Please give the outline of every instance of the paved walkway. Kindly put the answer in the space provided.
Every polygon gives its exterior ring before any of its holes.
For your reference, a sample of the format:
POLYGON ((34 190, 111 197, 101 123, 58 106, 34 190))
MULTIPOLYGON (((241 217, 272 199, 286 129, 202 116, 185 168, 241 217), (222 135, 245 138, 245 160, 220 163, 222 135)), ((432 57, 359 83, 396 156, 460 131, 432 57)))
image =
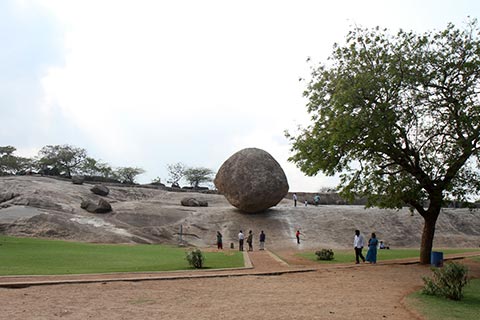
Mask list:
MULTIPOLYGON (((244 252, 245 267, 240 268, 228 269, 193 270, 177 271, 126 273, 94 274, 68 275, 17 276, 0 276, 0 288, 20 288, 32 286, 65 284, 98 283, 128 281, 176 280, 178 279, 195 278, 232 277, 245 276, 278 275, 288 273, 310 272, 329 269, 352 268, 357 268, 369 265, 367 264, 318 264, 306 266, 290 265, 271 252, 266 250, 262 251, 244 252)), ((418 258, 379 261, 377 265, 410 264, 418 263, 418 258)), ((445 255, 444 260, 450 260, 461 259, 467 257, 480 256, 480 253, 465 253, 461 254, 445 255)))
POLYGON ((85 283, 98 283, 107 282, 130 281, 174 280, 188 278, 199 278, 222 277, 260 275, 274 275, 288 273, 317 271, 315 268, 310 268, 291 266, 277 257, 269 251, 256 251, 252 252, 244 252, 245 267, 240 268, 218 269, 193 270, 153 272, 94 274, 66 275, 17 276, 0 276, 0 287, 9 288, 18 288, 41 285, 47 285, 85 283))

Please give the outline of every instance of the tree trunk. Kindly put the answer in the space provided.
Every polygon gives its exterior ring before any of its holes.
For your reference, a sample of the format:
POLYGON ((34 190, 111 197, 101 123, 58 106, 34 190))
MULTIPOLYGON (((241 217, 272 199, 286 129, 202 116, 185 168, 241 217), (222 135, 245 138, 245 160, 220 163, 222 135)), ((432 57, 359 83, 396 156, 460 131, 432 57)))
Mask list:
POLYGON ((420 254, 420 264, 430 264, 431 254, 433 245, 433 241, 435 232, 435 228, 437 219, 440 212, 440 208, 432 210, 429 209, 424 217, 424 226, 422 236, 420 254))

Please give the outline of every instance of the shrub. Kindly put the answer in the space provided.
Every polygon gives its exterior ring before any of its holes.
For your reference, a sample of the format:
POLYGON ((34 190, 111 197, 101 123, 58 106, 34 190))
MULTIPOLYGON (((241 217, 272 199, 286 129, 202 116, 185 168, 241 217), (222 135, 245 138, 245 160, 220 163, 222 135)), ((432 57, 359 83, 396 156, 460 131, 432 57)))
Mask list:
POLYGON ((447 264, 442 268, 432 268, 433 274, 432 278, 426 277, 422 278, 425 284, 422 293, 429 295, 441 296, 453 300, 461 300, 463 296, 463 288, 468 282, 467 276, 468 272, 468 268, 464 265, 452 262, 447 264))
POLYGON ((320 251, 316 251, 315 254, 317 255, 317 259, 320 260, 333 260, 334 258, 334 253, 332 249, 321 249, 320 251))
POLYGON ((205 258, 203 254, 200 249, 195 249, 186 253, 186 258, 190 266, 191 266, 195 268, 202 268, 203 264, 204 264, 205 258))

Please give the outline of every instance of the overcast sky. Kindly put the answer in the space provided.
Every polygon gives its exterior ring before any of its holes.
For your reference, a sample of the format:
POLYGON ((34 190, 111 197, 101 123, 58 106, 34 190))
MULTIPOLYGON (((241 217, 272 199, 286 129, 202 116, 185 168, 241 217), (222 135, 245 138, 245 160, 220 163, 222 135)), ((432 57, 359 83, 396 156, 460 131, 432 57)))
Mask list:
POLYGON ((261 1, 196 0, 188 1, 136 1, 0 0, 0 145, 16 146, 18 155, 33 156, 45 145, 68 144, 85 148, 90 156, 116 166, 137 166, 145 169, 147 173, 139 177, 139 182, 147 183, 157 176, 167 180, 166 164, 181 162, 189 166, 203 166, 217 171, 223 162, 235 152, 247 147, 256 147, 266 150, 280 163, 286 173, 292 191, 316 191, 320 188, 336 186, 337 178, 324 176, 306 177, 288 160, 291 148, 283 132, 309 123, 302 92, 307 84, 298 78, 309 78, 308 56, 315 62, 327 61, 334 42, 342 43, 347 32, 355 25, 366 27, 382 26, 394 32, 401 28, 418 32, 444 29, 449 21, 461 27, 468 16, 480 18, 480 1, 446 1, 357 1, 261 1))

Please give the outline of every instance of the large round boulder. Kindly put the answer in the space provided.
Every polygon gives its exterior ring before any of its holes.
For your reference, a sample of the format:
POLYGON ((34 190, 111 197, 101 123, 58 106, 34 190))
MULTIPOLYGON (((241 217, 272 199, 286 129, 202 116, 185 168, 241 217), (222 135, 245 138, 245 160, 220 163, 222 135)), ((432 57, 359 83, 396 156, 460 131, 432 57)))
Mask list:
POLYGON ((279 203, 285 196, 288 192, 289 186, 284 172, 280 165, 270 154, 263 150, 255 148, 247 148, 237 152, 224 162, 220 168, 214 180, 215 186, 226 198, 232 205, 243 211, 250 213, 261 212, 279 203))

